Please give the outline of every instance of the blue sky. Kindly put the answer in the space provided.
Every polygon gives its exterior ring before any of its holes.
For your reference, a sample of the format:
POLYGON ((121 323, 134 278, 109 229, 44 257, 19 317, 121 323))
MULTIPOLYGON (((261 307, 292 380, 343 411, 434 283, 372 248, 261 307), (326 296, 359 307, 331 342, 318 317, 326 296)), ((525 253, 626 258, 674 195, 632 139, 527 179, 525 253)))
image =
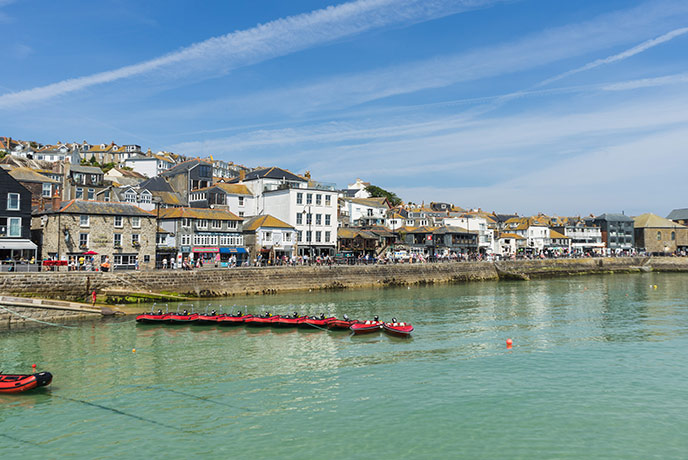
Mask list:
POLYGON ((42 142, 136 143, 151 149, 218 158, 251 166, 280 166, 301 174, 310 169, 314 178, 343 186, 358 177, 392 191, 410 202, 446 201, 490 211, 571 215, 607 212, 667 214, 672 208, 687 207, 688 119, 688 2, 680 0, 623 1, 479 0, 363 0, 347 2, 284 0, 232 1, 122 0, 80 1, 0 0, 0 51, 4 70, 0 75, 0 135, 42 142))

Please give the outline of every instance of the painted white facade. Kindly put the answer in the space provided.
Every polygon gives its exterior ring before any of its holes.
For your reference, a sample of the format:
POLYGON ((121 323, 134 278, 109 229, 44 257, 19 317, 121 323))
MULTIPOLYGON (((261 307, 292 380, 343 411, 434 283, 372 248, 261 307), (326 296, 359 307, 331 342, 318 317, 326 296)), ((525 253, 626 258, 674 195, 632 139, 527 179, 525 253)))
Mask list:
POLYGON ((336 247, 337 231, 337 192, 333 190, 326 190, 307 188, 284 188, 266 192, 259 198, 258 209, 258 214, 269 214, 295 227, 297 234, 298 245, 302 254, 307 254, 311 251, 313 255, 323 252, 333 253, 336 247))
POLYGON ((357 202, 353 200, 344 200, 342 205, 345 209, 344 212, 350 217, 349 221, 351 225, 358 225, 361 219, 378 219, 381 223, 385 221, 386 212, 390 209, 386 205, 377 206, 373 206, 357 202))
POLYGON ((370 193, 366 192, 366 187, 371 184, 362 181, 359 177, 354 184, 348 184, 347 189, 351 191, 356 190, 354 197, 357 198, 370 198, 370 193))
POLYGON ((150 157, 146 156, 137 156, 129 158, 124 161, 124 165, 131 168, 136 172, 144 175, 147 177, 154 177, 174 166, 174 162, 166 160, 163 156, 155 155, 150 157))
POLYGON ((549 227, 543 226, 532 225, 528 227, 526 236, 527 240, 527 246, 539 252, 543 251, 545 247, 549 246, 550 242, 550 231, 549 227))
POLYGON ((600 227, 576 226, 567 226, 563 228, 563 234, 571 239, 571 250, 580 253, 590 251, 598 251, 605 248, 605 244, 602 240, 602 236, 600 227))

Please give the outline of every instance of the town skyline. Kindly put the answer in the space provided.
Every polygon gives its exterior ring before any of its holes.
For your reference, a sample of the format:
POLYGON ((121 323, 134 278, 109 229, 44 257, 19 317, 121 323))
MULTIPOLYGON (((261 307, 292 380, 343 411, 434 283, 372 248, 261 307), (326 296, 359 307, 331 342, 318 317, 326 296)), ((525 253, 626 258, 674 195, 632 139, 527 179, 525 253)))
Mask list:
POLYGON ((359 177, 415 203, 441 201, 493 211, 533 214, 583 215, 610 212, 666 214, 672 209, 685 207, 682 146, 688 137, 685 108, 687 73, 680 56, 688 38, 688 5, 678 1, 581 3, 549 5, 543 1, 443 1, 267 2, 261 8, 213 3, 195 9, 183 2, 139 4, 128 1, 98 4, 30 2, 0 0, 0 22, 15 31, 0 47, 9 70, 0 82, 0 121, 4 135, 53 144, 59 140, 135 144, 190 156, 207 156, 250 166, 276 166, 342 185, 359 177), (69 23, 90 27, 62 27, 55 37, 54 26, 69 23), (30 20, 36 30, 19 27, 30 20))

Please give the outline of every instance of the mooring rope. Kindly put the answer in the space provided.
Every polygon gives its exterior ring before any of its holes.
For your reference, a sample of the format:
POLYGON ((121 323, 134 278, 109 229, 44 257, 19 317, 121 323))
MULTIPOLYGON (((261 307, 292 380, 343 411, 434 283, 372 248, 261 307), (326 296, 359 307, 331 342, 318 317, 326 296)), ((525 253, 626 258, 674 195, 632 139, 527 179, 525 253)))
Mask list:
POLYGON ((68 329, 73 329, 77 328, 73 326, 69 326, 43 321, 28 317, 9 309, 4 306, 0 305, 0 309, 1 308, 6 311, 13 315, 18 316, 26 320, 32 321, 43 324, 68 329))

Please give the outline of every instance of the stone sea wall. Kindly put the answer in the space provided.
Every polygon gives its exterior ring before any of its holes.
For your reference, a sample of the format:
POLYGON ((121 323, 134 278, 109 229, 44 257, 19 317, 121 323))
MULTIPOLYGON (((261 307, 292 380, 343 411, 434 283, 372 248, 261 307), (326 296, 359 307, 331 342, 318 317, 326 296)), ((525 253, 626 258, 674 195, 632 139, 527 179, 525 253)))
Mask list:
POLYGON ((108 295, 117 302, 130 297, 154 298, 156 294, 166 295, 171 301, 175 296, 198 297, 268 294, 291 291, 395 286, 508 279, 523 279, 616 272, 673 271, 688 272, 688 258, 593 258, 589 259, 571 259, 491 262, 453 262, 449 263, 352 266, 238 268, 230 269, 203 269, 191 271, 161 270, 110 273, 82 272, 4 273, 0 275, 0 294, 84 301, 92 290, 97 291, 99 303, 108 295))
POLYGON ((72 320, 90 318, 95 318, 95 314, 73 311, 35 307, 7 306, 9 307, 2 306, 0 309, 0 330, 24 328, 27 327, 41 327, 45 322, 52 323, 60 323, 72 320))

